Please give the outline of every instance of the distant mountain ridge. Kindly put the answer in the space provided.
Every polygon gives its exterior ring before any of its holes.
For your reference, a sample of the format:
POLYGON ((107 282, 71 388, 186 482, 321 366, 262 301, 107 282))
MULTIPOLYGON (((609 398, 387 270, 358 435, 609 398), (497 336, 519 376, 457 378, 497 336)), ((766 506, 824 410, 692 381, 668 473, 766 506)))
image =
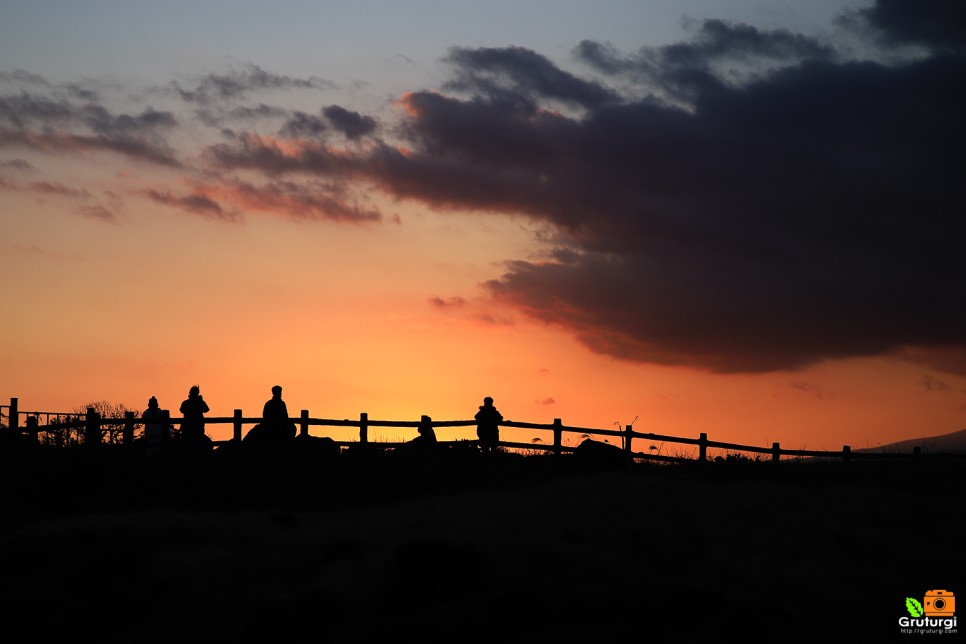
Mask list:
POLYGON ((860 452, 912 453, 914 447, 920 446, 922 453, 966 453, 966 429, 943 435, 903 440, 886 445, 879 446, 872 448, 858 449, 853 451, 860 452))

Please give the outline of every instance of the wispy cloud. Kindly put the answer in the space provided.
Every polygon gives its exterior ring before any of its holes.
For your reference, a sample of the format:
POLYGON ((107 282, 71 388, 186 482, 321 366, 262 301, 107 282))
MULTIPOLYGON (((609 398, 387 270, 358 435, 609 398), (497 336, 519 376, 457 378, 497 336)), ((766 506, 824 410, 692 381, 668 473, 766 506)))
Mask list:
POLYGON ((57 182, 38 181, 30 184, 30 188, 35 191, 43 193, 79 198, 88 198, 92 195, 85 189, 71 188, 61 183, 57 182))
POLYGON ((26 161, 21 159, 0 161, 0 169, 5 170, 11 170, 23 173, 28 173, 36 171, 36 169, 33 165, 26 161))
POLYGON ((434 307, 444 309, 464 308, 467 304, 466 298, 455 296, 446 298, 442 298, 438 296, 435 296, 429 299, 429 303, 434 307))
POLYGON ((202 193, 194 193, 183 195, 176 195, 165 190, 149 189, 144 192, 145 196, 156 203, 177 208, 189 213, 196 214, 215 219, 231 222, 236 222, 241 220, 237 213, 226 210, 217 201, 202 193))
POLYGON ((112 211, 106 207, 100 204, 78 206, 74 212, 80 215, 109 223, 118 224, 120 223, 119 217, 112 211))
POLYGON ((181 163, 167 146, 134 137, 79 134, 60 131, 30 132, 0 130, 0 147, 17 147, 43 153, 84 152, 111 152, 120 154, 131 159, 174 168, 180 167, 181 163))
POLYGON ((951 392, 955 389, 951 385, 946 382, 928 374, 924 374, 917 384, 927 393, 946 393, 951 392))
POLYGON ((223 74, 211 73, 191 81, 187 87, 180 82, 172 82, 170 88, 185 101, 201 105, 211 105, 241 100, 256 92, 296 89, 329 89, 337 87, 332 83, 319 78, 299 78, 267 71, 256 65, 251 63, 223 74))
POLYGON ((181 165, 165 140, 166 134, 177 126, 178 122, 172 113, 148 108, 136 114, 115 113, 100 105, 89 103, 78 103, 65 98, 56 98, 21 91, 20 93, 0 96, 0 148, 13 147, 46 153, 80 151, 104 151, 117 153, 133 159, 174 167, 181 165))
POLYGON ((826 388, 813 383, 802 381, 792 381, 789 386, 794 389, 804 392, 816 398, 823 399, 829 397, 831 394, 826 388))
POLYGON ((74 254, 52 252, 36 244, 22 244, 16 243, 7 247, 15 253, 26 256, 37 256, 44 257, 60 261, 70 260, 71 261, 84 261, 87 259, 82 256, 74 254))

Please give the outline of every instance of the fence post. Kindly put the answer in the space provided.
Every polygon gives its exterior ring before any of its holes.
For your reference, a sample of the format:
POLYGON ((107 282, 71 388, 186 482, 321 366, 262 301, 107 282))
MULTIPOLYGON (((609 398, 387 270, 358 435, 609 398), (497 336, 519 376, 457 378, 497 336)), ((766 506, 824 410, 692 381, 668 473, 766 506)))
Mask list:
POLYGON ((18 432, 19 428, 18 398, 12 397, 10 400, 8 423, 8 428, 14 436, 18 432))
POLYGON ((843 463, 849 463, 851 458, 851 447, 848 445, 844 445, 842 454, 843 458, 843 463))
POLYGON ((699 461, 706 461, 707 457, 707 446, 708 440, 707 433, 702 432, 699 436, 699 461))
POLYGON ((631 456, 633 452, 632 448, 633 430, 633 426, 629 424, 625 426, 625 441, 624 446, 626 455, 631 456))
POLYGON ((171 429, 170 411, 166 409, 161 411, 162 417, 161 421, 162 425, 162 430, 161 439, 162 443, 167 443, 171 438, 171 429))
POLYGON ((302 409, 300 417, 300 435, 304 436, 308 436, 309 428, 308 422, 309 416, 309 411, 302 409))
POLYGON ((122 445, 133 445, 134 433, 135 415, 133 411, 125 411, 125 418, 122 433, 122 445))
POLYGON ((86 413, 84 439, 84 445, 88 447, 94 447, 100 443, 100 419, 99 415, 94 408, 89 407, 86 413))
POLYGON ((553 453, 556 455, 561 455, 562 439, 562 420, 559 418, 555 418, 553 423, 554 441, 553 453))
POLYGON ((365 446, 368 442, 368 415, 365 411, 360 414, 360 443, 365 446))
POLYGON ((776 442, 772 446, 772 458, 773 462, 778 462, 780 459, 780 454, 781 452, 780 447, 780 443, 776 442))
POLYGON ((235 409, 233 413, 233 436, 232 440, 236 442, 241 442, 242 438, 242 409, 235 409))
POLYGON ((912 455, 914 459, 920 457, 921 455, 921 446, 914 446, 912 455))

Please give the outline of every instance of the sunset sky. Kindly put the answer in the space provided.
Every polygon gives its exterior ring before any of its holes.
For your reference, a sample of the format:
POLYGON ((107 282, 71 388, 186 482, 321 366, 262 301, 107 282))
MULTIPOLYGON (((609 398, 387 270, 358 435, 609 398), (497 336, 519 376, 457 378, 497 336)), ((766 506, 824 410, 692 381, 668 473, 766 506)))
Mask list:
MULTIPOLYGON (((866 447, 966 428, 966 196, 962 155, 966 145, 966 11, 961 0, 819 0, 288 2, 0 1, 0 402, 17 396, 23 410, 66 411, 98 399, 143 409, 152 395, 173 412, 197 383, 215 415, 258 415, 274 384, 281 384, 290 410, 327 418, 468 419, 488 394, 507 419, 613 429, 632 420, 639 431, 804 449, 866 447)), ((400 429, 376 436, 409 439, 415 430, 400 429)), ((522 431, 503 435, 525 441, 543 434, 522 431)), ((440 430, 441 438, 468 436, 463 430, 440 430)))

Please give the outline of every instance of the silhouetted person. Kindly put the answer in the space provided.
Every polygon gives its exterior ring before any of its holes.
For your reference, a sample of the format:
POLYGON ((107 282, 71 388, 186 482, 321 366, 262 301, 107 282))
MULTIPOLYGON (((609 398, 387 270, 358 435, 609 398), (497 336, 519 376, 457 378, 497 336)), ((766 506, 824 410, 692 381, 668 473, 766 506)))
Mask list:
POLYGON ((180 433, 180 440, 191 443, 206 443, 210 444, 210 440, 205 434, 204 414, 208 412, 209 408, 200 393, 199 385, 193 385, 189 391, 189 397, 180 405, 180 411, 183 416, 180 433))
POLYGON ((258 446, 275 445, 282 444, 296 437, 296 427, 289 417, 287 406, 282 397, 282 387, 276 384, 272 389, 272 397, 264 404, 262 422, 251 429, 245 437, 245 442, 258 446))
POLYGON ((484 404, 479 409, 475 416, 477 423, 477 433, 481 449, 485 452, 494 452, 499 442, 499 425, 503 420, 503 416, 493 405, 493 399, 488 396, 484 398, 484 404))
POLYGON ((437 440, 430 416, 422 415, 417 430, 420 435, 409 442, 414 445, 427 447, 436 445, 437 440))
POLYGON ((272 398, 267 401, 263 408, 263 424, 268 425, 273 433, 275 433, 282 438, 294 438, 296 434, 296 428, 294 423, 290 419, 286 404, 282 398, 282 387, 278 385, 272 386, 272 398))
POLYGON ((157 398, 153 396, 149 399, 147 409, 142 413, 141 418, 144 423, 144 428, 143 441, 149 446, 160 446, 162 442, 166 437, 168 428, 165 423, 166 416, 159 406, 157 398))

